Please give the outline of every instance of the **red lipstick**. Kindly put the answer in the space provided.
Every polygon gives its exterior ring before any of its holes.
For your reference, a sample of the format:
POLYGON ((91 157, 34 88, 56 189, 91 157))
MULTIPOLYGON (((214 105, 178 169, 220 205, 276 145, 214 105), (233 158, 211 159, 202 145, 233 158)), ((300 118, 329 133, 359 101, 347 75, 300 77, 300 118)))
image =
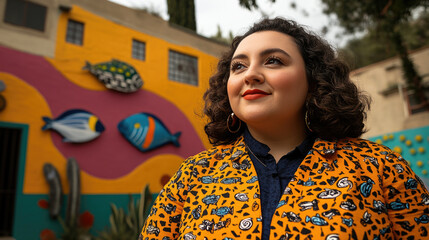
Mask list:
POLYGON ((252 100, 267 96, 267 95, 271 95, 270 94, 261 90, 257 89, 248 89, 250 90, 246 90, 242 95, 243 98, 247 100, 252 100))

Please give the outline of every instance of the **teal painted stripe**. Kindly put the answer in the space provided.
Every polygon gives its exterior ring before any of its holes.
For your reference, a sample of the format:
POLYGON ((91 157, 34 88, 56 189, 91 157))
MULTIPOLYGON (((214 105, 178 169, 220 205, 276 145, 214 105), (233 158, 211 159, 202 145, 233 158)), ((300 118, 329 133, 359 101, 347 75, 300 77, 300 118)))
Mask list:
POLYGON ((374 141, 381 140, 383 145, 388 147, 393 150, 393 149, 398 148, 402 150, 401 154, 403 158, 409 161, 411 167, 414 172, 425 182, 426 186, 429 186, 429 126, 426 126, 417 128, 404 130, 376 136, 369 138, 369 140, 374 141), (416 140, 416 135, 420 135, 423 138, 420 142, 416 140), (411 145, 409 147, 406 143, 407 140, 411 141, 411 145), (400 136, 405 137, 405 140, 401 141, 400 136), (419 148, 425 149, 420 153, 419 148), (387 139, 383 139, 383 136, 387 136, 387 139), (415 153, 412 153, 411 149, 414 149, 415 153))
MULTIPOLYGON (((14 236, 16 240, 38 239, 42 230, 49 229, 55 232, 58 239, 63 231, 57 220, 49 219, 49 210, 38 207, 37 202, 42 199, 48 200, 48 194, 20 194, 21 203, 20 207, 17 211, 16 220, 16 229, 21 229, 14 232, 14 236)), ((110 207, 111 203, 115 204, 118 208, 123 208, 127 213, 127 208, 129 200, 129 194, 119 194, 117 195, 82 195, 81 202, 80 212, 88 211, 94 215, 94 224, 90 231, 92 235, 96 236, 110 225, 109 220, 111 213, 110 207)), ((61 213, 61 217, 65 219, 65 214, 67 202, 67 195, 64 195, 61 213)), ((140 198, 140 194, 132 194, 134 201, 140 198)), ((154 200, 158 194, 153 194, 153 198, 154 200)), ((139 233, 136 233, 136 240, 137 238, 139 233)))
MULTIPOLYGON (((22 130, 18 162, 17 190, 16 195, 12 235, 17 240, 40 239, 40 233, 45 229, 49 229, 55 232, 58 238, 63 231, 61 226, 57 220, 50 219, 48 210, 38 207, 38 201, 43 199, 48 200, 48 194, 23 194, 23 188, 29 130, 29 125, 25 124, 0 121, 0 127, 11 128, 17 128, 22 130)), ((90 231, 90 233, 96 236, 110 225, 109 220, 111 213, 110 205, 113 203, 119 208, 127 209, 129 198, 129 194, 121 194, 113 195, 103 194, 97 195, 82 195, 81 200, 81 213, 88 211, 94 215, 94 224, 90 231)), ((65 212, 67 201, 67 195, 64 195, 63 200, 61 214, 62 218, 65 218, 65 212)), ((132 194, 134 200, 140 199, 140 194, 132 194)), ((153 194, 154 200, 158 194, 153 194)), ((136 233, 136 239, 137 237, 139 233, 136 233)))

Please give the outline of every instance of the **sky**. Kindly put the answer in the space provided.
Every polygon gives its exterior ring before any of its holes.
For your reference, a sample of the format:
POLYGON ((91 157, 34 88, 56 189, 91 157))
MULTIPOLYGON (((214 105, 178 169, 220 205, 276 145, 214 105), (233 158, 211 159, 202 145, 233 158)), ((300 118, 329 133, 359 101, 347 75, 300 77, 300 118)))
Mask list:
MULTIPOLYGON (((320 0, 310 0, 300 1, 294 0, 298 3, 296 8, 291 7, 292 0, 277 0, 274 4, 269 0, 258 0, 257 2, 261 9, 250 11, 238 5, 239 0, 195 0, 197 31, 198 34, 208 37, 215 35, 217 32, 217 26, 219 25, 224 36, 227 37, 230 31, 235 35, 243 34, 252 24, 260 19, 265 15, 272 17, 279 16, 297 21, 299 23, 306 26, 312 31, 322 36, 335 47, 343 46, 350 37, 336 37, 336 35, 341 35, 341 28, 330 25, 328 34, 323 35, 321 31, 324 26, 328 26, 331 21, 329 17, 323 14, 322 10, 323 6, 320 0)), ((108 0, 128 7, 146 8, 150 10, 154 10, 159 13, 163 19, 168 20, 167 7, 166 0, 108 0)))

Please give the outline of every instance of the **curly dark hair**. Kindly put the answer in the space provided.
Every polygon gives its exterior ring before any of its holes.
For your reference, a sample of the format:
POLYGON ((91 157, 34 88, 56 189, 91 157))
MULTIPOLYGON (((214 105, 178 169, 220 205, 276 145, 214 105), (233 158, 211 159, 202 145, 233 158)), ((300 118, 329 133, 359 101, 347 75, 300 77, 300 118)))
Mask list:
POLYGON ((366 111, 370 106, 370 98, 358 90, 355 84, 350 80, 349 75, 350 70, 347 64, 339 59, 333 48, 323 39, 293 21, 280 18, 274 19, 264 19, 252 26, 244 35, 235 37, 231 43, 230 50, 223 55, 217 64, 217 71, 209 80, 209 87, 204 96, 204 114, 208 116, 209 120, 204 129, 211 143, 216 145, 233 143, 242 133, 246 124, 243 123, 239 131, 232 133, 227 129, 227 118, 232 112, 227 93, 227 83, 230 72, 231 59, 235 51, 242 40, 253 33, 263 31, 276 31, 293 37, 304 60, 308 85, 308 93, 305 107, 312 132, 317 137, 328 140, 334 140, 349 137, 359 137, 364 131, 364 122, 366 118, 366 111))

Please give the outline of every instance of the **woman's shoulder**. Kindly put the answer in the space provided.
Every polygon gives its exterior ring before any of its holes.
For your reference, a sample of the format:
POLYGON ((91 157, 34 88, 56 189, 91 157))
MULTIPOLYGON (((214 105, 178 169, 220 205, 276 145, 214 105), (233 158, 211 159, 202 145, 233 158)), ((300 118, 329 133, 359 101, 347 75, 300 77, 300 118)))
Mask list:
POLYGON ((244 149, 244 143, 241 137, 235 143, 229 144, 213 146, 199 153, 189 157, 186 161, 191 164, 208 167, 210 165, 214 162, 221 160, 230 159, 232 160, 242 154, 244 149))
POLYGON ((366 139, 360 138, 343 138, 345 139, 341 139, 336 142, 337 148, 350 150, 354 150, 356 152, 360 152, 364 151, 368 153, 377 153, 385 155, 394 152, 388 147, 366 139))
POLYGON ((399 162, 407 163, 400 154, 394 151, 388 147, 383 145, 366 139, 358 138, 346 138, 338 141, 336 147, 338 150, 347 152, 351 153, 356 157, 365 161, 368 160, 373 160, 377 159, 383 162, 383 164, 396 164, 399 162))

